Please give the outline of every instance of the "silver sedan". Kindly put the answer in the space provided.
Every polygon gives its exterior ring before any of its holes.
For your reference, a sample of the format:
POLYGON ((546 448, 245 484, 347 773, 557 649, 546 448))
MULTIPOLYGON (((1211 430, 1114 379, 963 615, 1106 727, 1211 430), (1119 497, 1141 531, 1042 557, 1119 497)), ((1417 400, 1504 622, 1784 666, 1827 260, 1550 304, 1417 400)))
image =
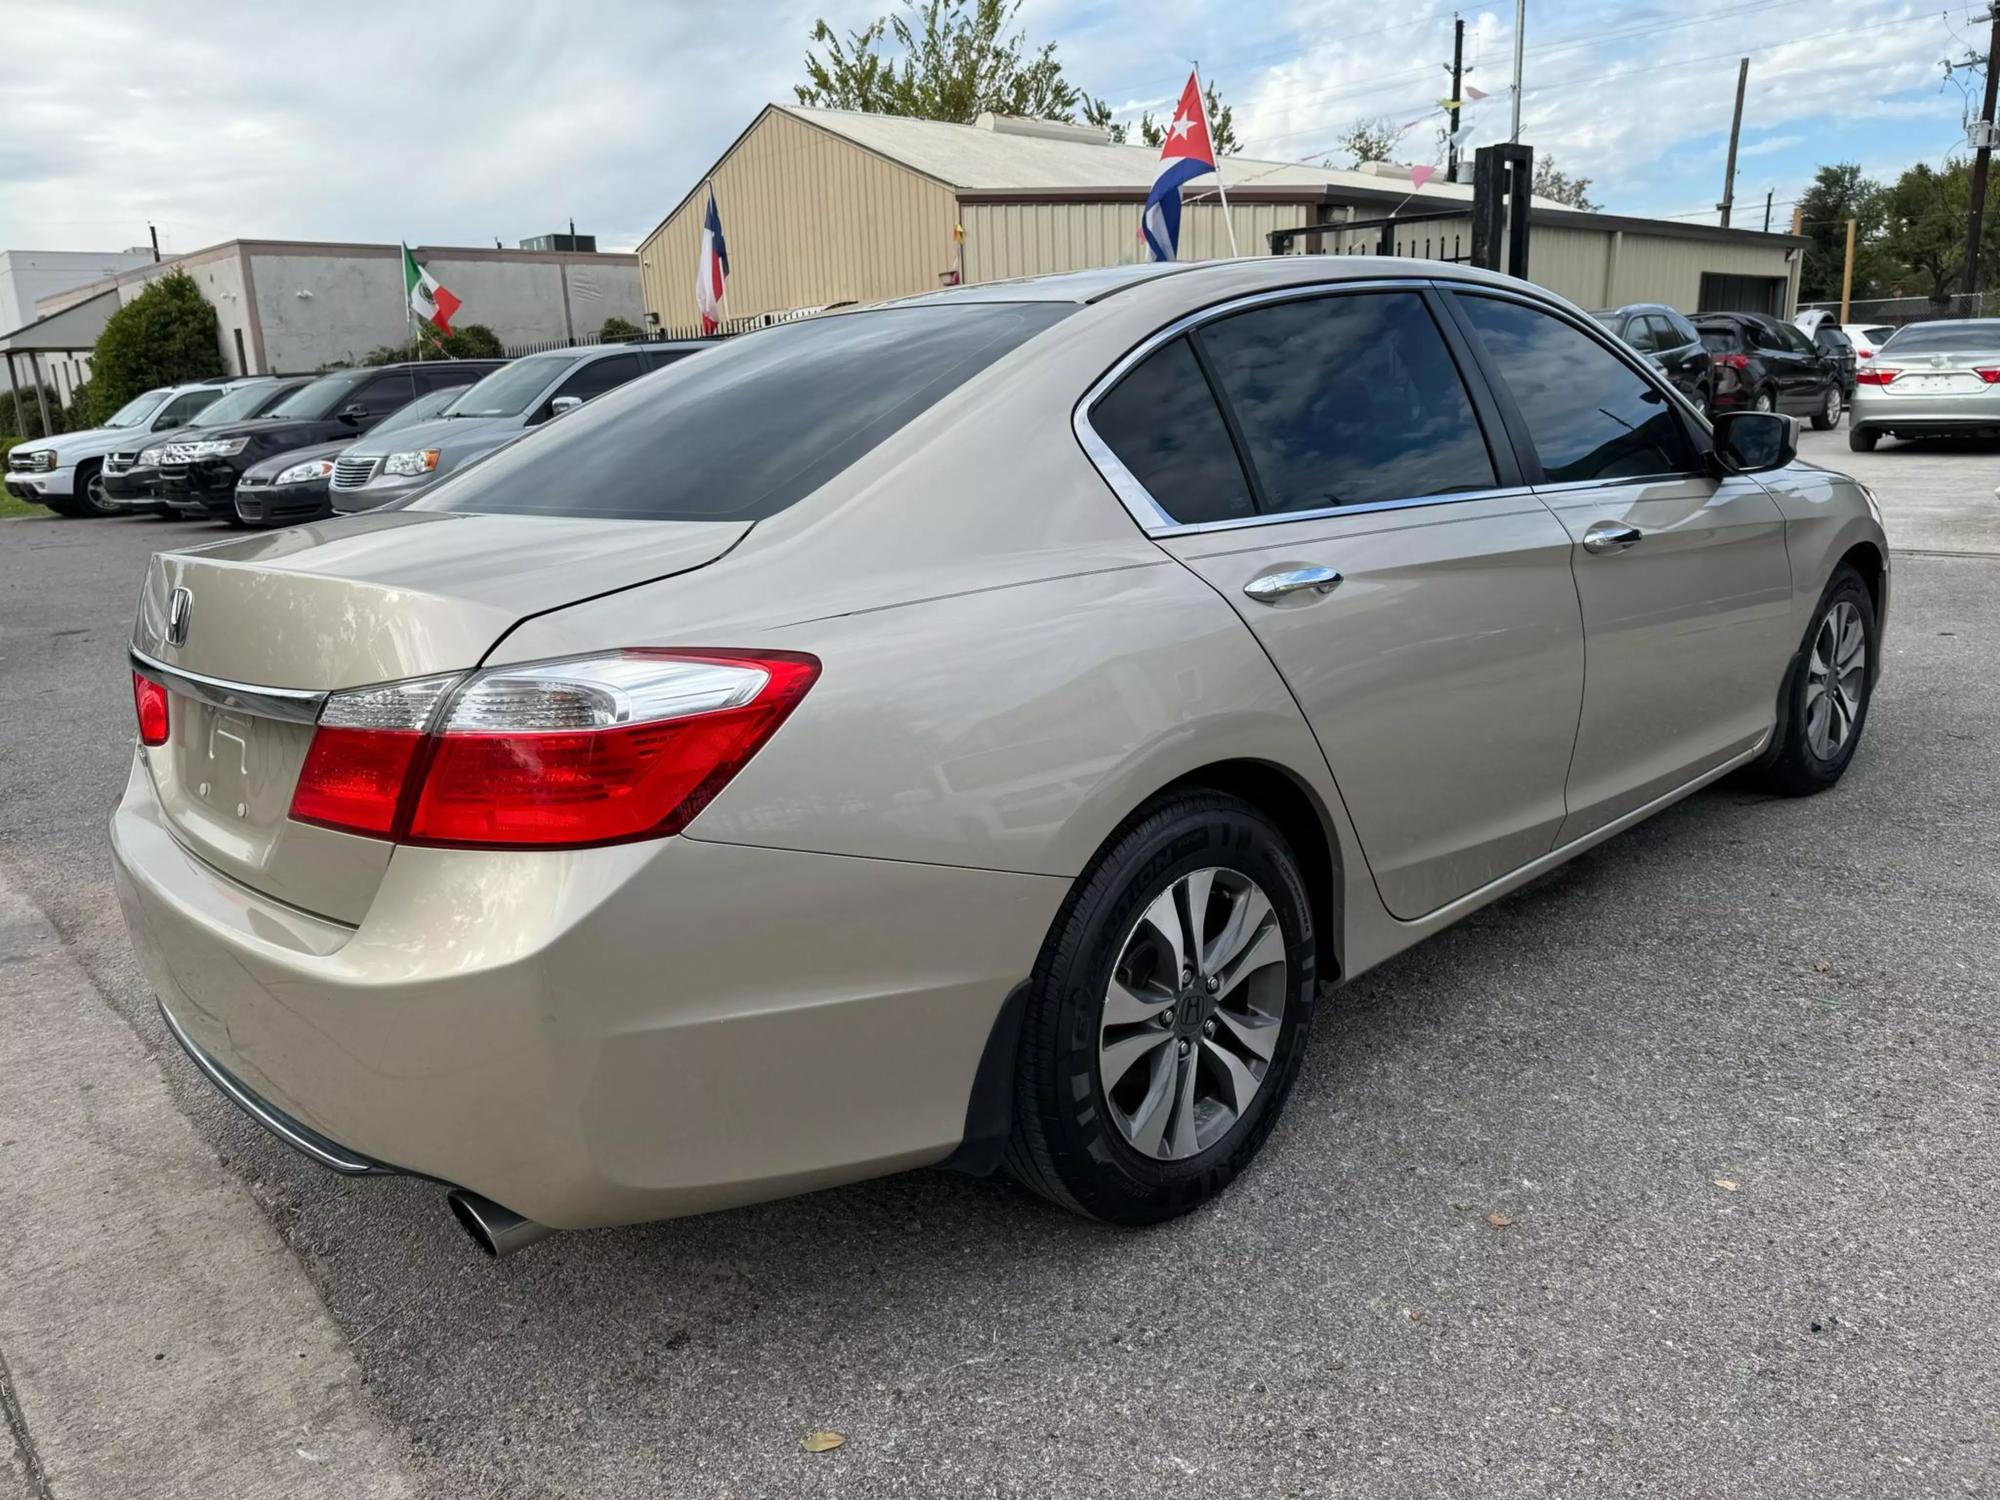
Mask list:
POLYGON ((1872 451, 1882 436, 1917 437, 2000 433, 2000 319, 1954 319, 1915 324, 1899 329, 1869 360, 1859 364, 1849 422, 1849 443, 1852 451, 1872 451))

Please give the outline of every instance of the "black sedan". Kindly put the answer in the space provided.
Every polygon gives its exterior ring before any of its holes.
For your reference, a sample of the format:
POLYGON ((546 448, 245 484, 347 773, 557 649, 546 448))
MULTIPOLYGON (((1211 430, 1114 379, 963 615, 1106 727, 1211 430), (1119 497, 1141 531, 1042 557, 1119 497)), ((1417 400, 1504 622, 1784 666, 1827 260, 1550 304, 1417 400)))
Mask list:
MULTIPOLYGON (((344 437, 325 444, 289 451, 250 466, 239 478, 234 495, 234 515, 241 524, 252 526, 273 526, 318 519, 332 514, 329 486, 335 459, 354 442, 344 437)), ((374 428, 377 437, 433 419, 456 401, 466 388, 453 386, 437 389, 404 405, 374 428)))
POLYGON ((1694 325, 1676 310, 1663 304, 1637 303, 1592 315, 1662 370, 1672 383, 1706 415, 1711 411, 1714 386, 1710 355, 1694 325))

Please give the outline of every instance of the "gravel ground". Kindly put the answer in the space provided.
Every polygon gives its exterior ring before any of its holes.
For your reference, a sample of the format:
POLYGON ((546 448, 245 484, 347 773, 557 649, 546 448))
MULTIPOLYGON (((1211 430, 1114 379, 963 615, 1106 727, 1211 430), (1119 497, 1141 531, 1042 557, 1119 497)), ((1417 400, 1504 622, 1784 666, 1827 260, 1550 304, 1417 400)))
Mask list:
MULTIPOLYGON (((475 1257, 429 1185, 333 1179, 264 1137, 169 1057, 177 1100, 270 1212, 352 1344, 372 1396, 441 1496, 1434 1496, 1439 1495, 1936 1496, 2000 1491, 2000 1341, 1994 1221, 2000 1209, 2000 983, 2000 542, 1991 529, 2000 450, 1848 452, 1836 434, 1811 438, 1807 456, 1862 474, 1882 494, 1898 556, 1885 678, 1851 774, 1828 796, 1780 803, 1729 784, 1709 790, 1337 993, 1324 1010, 1296 1092, 1258 1167, 1217 1204, 1158 1231, 1119 1235, 1072 1220, 1004 1183, 925 1173, 698 1220, 561 1237, 497 1266, 475 1257), (848 1435, 838 1452, 803 1454, 801 1438, 822 1427, 848 1435)), ((166 1045, 130 956, 109 884, 102 827, 127 765, 130 708, 121 656, 144 555, 213 534, 178 522, 0 523, 0 856, 149 1048, 166 1045)))

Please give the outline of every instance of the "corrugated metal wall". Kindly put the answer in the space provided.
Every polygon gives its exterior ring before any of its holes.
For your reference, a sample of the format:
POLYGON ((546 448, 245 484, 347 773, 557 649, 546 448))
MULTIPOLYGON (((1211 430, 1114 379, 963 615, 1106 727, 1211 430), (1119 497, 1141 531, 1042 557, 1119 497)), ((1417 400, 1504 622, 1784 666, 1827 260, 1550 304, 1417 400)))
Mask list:
MULTIPOLYGON (((949 189, 779 111, 767 111, 714 171, 714 189, 731 259, 725 310, 734 318, 845 301, 872 301, 934 289, 952 262, 952 231, 957 200, 949 189)), ((693 287, 706 191, 698 190, 640 248, 646 306, 665 326, 691 325, 697 318, 693 287)))
MULTIPOLYGON (((1142 204, 1127 201, 1088 203, 968 203, 964 205, 966 280, 971 283, 1120 264, 1138 259, 1138 231, 1142 204)), ((1257 202, 1231 205, 1239 249, 1245 256, 1266 254, 1268 231, 1310 222, 1305 206, 1296 204, 1257 202)), ((1184 261, 1225 257, 1231 252, 1221 209, 1212 202, 1193 202, 1184 206, 1178 258, 1184 261)))
MULTIPOLYGON (((1769 278, 1783 281, 1780 312, 1788 317, 1796 306, 1796 269, 1783 247, 1748 246, 1715 241, 1671 239, 1626 232, 1612 248, 1616 261, 1592 306, 1615 306, 1634 301, 1662 301, 1687 314, 1700 310, 1700 278, 1704 271, 1769 278)), ((1530 255, 1539 255, 1538 244, 1530 255)))

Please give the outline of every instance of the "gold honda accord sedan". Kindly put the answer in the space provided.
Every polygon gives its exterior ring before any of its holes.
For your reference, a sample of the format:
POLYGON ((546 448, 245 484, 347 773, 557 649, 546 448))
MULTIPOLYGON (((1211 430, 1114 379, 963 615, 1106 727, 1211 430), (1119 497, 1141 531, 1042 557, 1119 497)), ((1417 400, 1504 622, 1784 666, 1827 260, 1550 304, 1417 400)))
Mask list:
POLYGON ((435 1178, 478 1243, 503 1255, 549 1231, 707 1211, 930 1164, 1008 1173, 1059 1204, 1113 1224, 1154 1223, 1215 1196, 1252 1160, 1286 1102, 1324 981, 1342 982, 1734 769, 1789 795, 1831 787, 1855 755, 1881 659, 1890 562, 1874 499, 1851 479, 1797 462, 1791 418, 1740 412, 1709 427, 1661 377, 1580 311, 1533 286, 1441 263, 1305 256, 1089 272, 949 291, 746 334, 592 401, 394 510, 156 556, 144 581, 131 657, 139 744, 110 830, 122 903, 167 1024, 205 1075, 273 1132, 334 1170, 435 1178))

